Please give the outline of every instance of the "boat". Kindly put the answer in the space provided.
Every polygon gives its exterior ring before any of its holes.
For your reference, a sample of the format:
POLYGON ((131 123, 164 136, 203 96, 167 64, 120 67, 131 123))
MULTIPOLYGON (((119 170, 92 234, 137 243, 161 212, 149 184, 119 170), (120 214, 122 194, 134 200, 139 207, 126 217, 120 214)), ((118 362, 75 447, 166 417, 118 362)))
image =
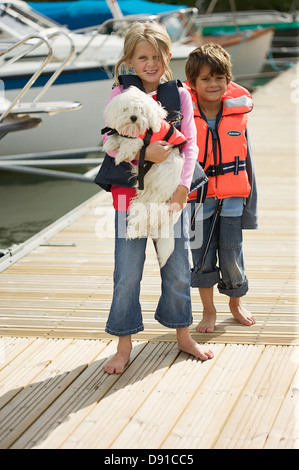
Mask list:
POLYGON ((299 23, 298 22, 298 12, 282 12, 275 10, 250 10, 242 11, 233 10, 229 11, 200 14, 197 15, 197 19, 198 25, 202 27, 202 33, 205 35, 221 34, 233 32, 237 29, 244 30, 259 28, 275 27, 275 36, 283 35, 284 36, 297 35, 299 23))
MULTIPOLYGON (((77 1, 41 2, 27 2, 33 9, 71 30, 75 30, 101 24, 105 21, 113 17, 111 9, 105 0, 76 0, 77 1)), ((173 5, 169 4, 152 2, 147 0, 118 0, 117 4, 123 16, 134 15, 138 14, 155 15, 167 12, 167 13, 188 8, 186 5, 173 5)))
MULTIPOLYGON (((197 43, 208 42, 217 42, 224 46, 232 57, 234 76, 238 77, 250 74, 255 76, 261 69, 261 65, 265 58, 264 52, 268 50, 273 31, 268 25, 267 31, 261 32, 259 26, 244 28, 236 31, 236 28, 228 28, 226 32, 215 28, 212 33, 202 27, 202 21, 211 19, 210 12, 206 15, 199 15, 197 9, 193 9, 193 15, 189 19, 188 32, 193 42, 197 43)), ((107 2, 103 0, 79 0, 71 2, 29 2, 32 8, 58 22, 72 30, 76 28, 84 28, 97 25, 112 17, 112 13, 107 2)), ((184 5, 172 5, 142 0, 117 0, 123 16, 130 16, 158 15, 162 13, 168 15, 164 21, 170 34, 174 40, 180 39, 182 32, 180 21, 175 12, 188 8, 184 5)), ((221 14, 218 22, 221 24, 221 14)), ((214 0, 214 4, 218 3, 214 0)), ((185 36, 185 44, 187 39, 185 36)))
MULTIPOLYGON (((11 102, 5 96, 4 82, 0 80, 0 139, 2 139, 11 132, 16 132, 36 128, 42 124, 41 118, 32 116, 32 114, 51 113, 51 114, 66 111, 75 110, 82 106, 78 102, 38 102, 38 100, 31 102, 20 102, 35 81, 41 74, 46 66, 50 62, 52 55, 52 49, 47 38, 34 34, 23 39, 12 45, 8 44, 5 50, 2 42, 2 57, 4 57, 13 51, 18 50, 31 39, 39 40, 39 44, 44 44, 48 49, 48 53, 43 61, 39 64, 34 72, 22 89, 11 102)), ((51 84, 63 69, 73 53, 73 48, 71 48, 69 55, 57 68, 53 73, 48 82, 44 88, 49 88, 51 84)), ((9 63, 13 63, 14 61, 24 57, 27 51, 24 51, 9 59, 9 63)))
MULTIPOLYGON (((203 40, 196 37, 192 28, 193 21, 198 9, 190 8, 157 15, 131 15, 124 17, 120 11, 113 11, 113 18, 105 21, 96 28, 89 28, 78 31, 71 31, 37 12, 22 0, 12 0, 8 2, 0 2, 0 51, 3 43, 19 41, 29 34, 38 34, 49 39, 53 51, 53 58, 26 94, 26 100, 38 102, 46 92, 47 101, 76 101, 82 104, 81 109, 73 113, 55 115, 55 119, 48 113, 42 116, 43 124, 39 127, 28 131, 19 138, 8 135, 1 143, 0 156, 19 155, 26 153, 61 152, 101 146, 101 129, 104 125, 103 118, 103 110, 113 84, 113 72, 114 66, 120 55, 123 45, 123 34, 127 25, 137 20, 155 19, 165 24, 172 39, 172 57, 170 65, 176 78, 185 80, 184 68, 187 55, 203 40), (45 92, 44 86, 57 68, 58 64, 64 62, 70 50, 70 37, 74 45, 74 54, 45 92)), ((226 44, 221 37, 223 46, 229 51, 232 57, 234 76, 249 71, 254 74, 261 68, 274 32, 271 28, 263 31, 251 31, 226 39, 226 44)), ((11 64, 1 60, 0 52, 0 77, 5 87, 5 97, 11 101, 32 75, 37 63, 44 55, 44 45, 34 48, 34 41, 28 39, 28 47, 31 48, 26 57, 11 64)), ((109 2, 116 8, 117 1, 109 2)))
POLYGON ((299 19, 298 0, 293 2, 292 6, 288 12, 271 9, 265 10, 254 10, 238 11, 234 0, 230 0, 231 11, 213 12, 218 0, 212 0, 205 12, 198 13, 196 20, 197 27, 201 28, 203 36, 220 35, 220 36, 238 31, 262 29, 271 27, 274 28, 274 35, 268 59, 269 64, 275 69, 282 65, 291 65, 291 61, 297 62, 299 54, 299 19))

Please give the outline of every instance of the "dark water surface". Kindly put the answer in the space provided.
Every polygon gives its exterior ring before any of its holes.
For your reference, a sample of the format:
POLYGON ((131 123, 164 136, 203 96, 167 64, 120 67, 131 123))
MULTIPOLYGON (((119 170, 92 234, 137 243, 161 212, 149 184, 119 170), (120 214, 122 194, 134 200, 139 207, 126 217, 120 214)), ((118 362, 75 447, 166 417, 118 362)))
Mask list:
POLYGON ((98 193, 100 188, 94 183, 57 179, 41 176, 0 171, 0 249, 4 249, 9 247, 14 244, 22 243, 95 194, 98 193))

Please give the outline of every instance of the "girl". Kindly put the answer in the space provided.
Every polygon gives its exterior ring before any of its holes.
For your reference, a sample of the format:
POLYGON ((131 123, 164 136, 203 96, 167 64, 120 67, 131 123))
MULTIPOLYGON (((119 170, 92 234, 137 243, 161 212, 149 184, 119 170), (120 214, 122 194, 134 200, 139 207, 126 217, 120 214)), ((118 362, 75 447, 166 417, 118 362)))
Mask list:
MULTIPOLYGON (((129 360, 132 347, 131 335, 143 330, 143 326, 139 296, 147 242, 146 238, 126 240, 121 221, 125 221, 131 199, 135 194, 135 189, 125 186, 112 185, 111 189, 115 214, 115 258, 113 299, 105 331, 119 337, 116 355, 105 366, 105 371, 110 374, 123 372, 126 365, 129 360)), ((190 336, 189 327, 192 322, 190 291, 190 270, 188 254, 188 217, 181 217, 177 224, 181 226, 180 237, 175 238, 175 250, 161 271, 162 291, 155 317, 164 326, 177 329, 178 348, 203 360, 213 358, 212 350, 199 346, 190 336)), ((173 77, 168 64, 171 58, 170 47, 170 39, 166 30, 161 24, 150 22, 134 24, 125 36, 123 55, 116 65, 115 70, 116 87, 112 91, 107 103, 124 90, 123 86, 119 84, 118 75, 121 65, 131 69, 141 81, 144 91, 155 99, 158 88, 162 81, 168 81, 173 77)), ((193 117, 192 104, 188 91, 181 87, 180 92, 182 117, 181 130, 189 142, 183 147, 185 160, 180 183, 171 200, 170 210, 179 211, 185 206, 197 156, 196 133, 193 117)), ((172 149, 164 140, 148 144, 145 159, 159 164, 167 158, 172 149)))

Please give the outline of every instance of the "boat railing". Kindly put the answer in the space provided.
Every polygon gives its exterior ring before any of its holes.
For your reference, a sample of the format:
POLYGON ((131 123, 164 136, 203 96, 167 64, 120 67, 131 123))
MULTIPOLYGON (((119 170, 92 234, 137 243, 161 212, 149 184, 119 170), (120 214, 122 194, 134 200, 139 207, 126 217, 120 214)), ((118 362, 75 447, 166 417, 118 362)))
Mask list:
MULTIPOLYGON (((0 58, 4 58, 5 55, 11 55, 12 52, 24 45, 29 47, 14 55, 0 65, 0 67, 4 67, 18 61, 28 54, 39 47, 43 44, 47 46, 47 54, 46 54, 34 73, 14 99, 9 103, 7 108, 2 113, 0 117, 0 122, 2 122, 12 111, 40 76, 50 62, 53 56, 53 48, 51 41, 59 35, 64 35, 69 41, 70 45, 70 49, 63 61, 59 64, 41 90, 33 100, 31 104, 30 103, 32 112, 35 111, 34 107, 40 100, 58 77, 74 55, 75 51, 75 46, 70 33, 63 30, 59 30, 55 31, 52 31, 45 35, 37 34, 32 34, 13 44, 8 46, 4 51, 0 51, 0 58), (33 40, 38 40, 33 44, 29 42, 33 40)), ((70 108, 69 104, 66 105, 70 108)))
MULTIPOLYGON (((181 9, 152 15, 144 14, 128 15, 121 18, 112 18, 108 19, 99 25, 73 30, 72 33, 79 34, 84 34, 89 33, 90 39, 86 43, 79 53, 74 56, 72 62, 77 61, 88 48, 97 36, 108 32, 107 38, 108 40, 110 34, 115 34, 119 36, 124 36, 128 28, 133 23, 137 21, 156 21, 164 24, 167 29, 172 40, 182 43, 190 39, 190 30, 196 23, 192 21, 198 11, 197 8, 189 8, 181 9), (177 19, 177 24, 173 26, 173 31, 168 21, 177 19), (176 35, 175 27, 180 28, 179 34, 176 35)), ((104 47, 105 42, 103 42, 102 47, 104 47)))
POLYGON ((29 46, 24 52, 24 50, 20 53, 11 57, 6 61, 1 64, 1 67, 4 67, 15 62, 21 58, 29 52, 31 52, 42 44, 45 44, 48 50, 47 54, 37 69, 22 89, 16 96, 9 104, 6 110, 1 114, 0 119, 0 123, 9 115, 12 110, 30 88, 41 74, 47 65, 50 61, 53 55, 52 48, 48 39, 37 34, 32 34, 25 37, 21 40, 10 46, 3 51, 0 51, 0 58, 3 59, 6 54, 8 54, 24 45, 27 45, 29 40, 38 39, 38 42, 29 46))
POLYGON ((75 45, 71 35, 68 31, 61 30, 57 30, 50 33, 46 36, 47 40, 52 40, 60 35, 65 36, 69 40, 70 44, 70 48, 69 52, 61 63, 51 76, 40 92, 33 101, 34 103, 38 102, 51 86, 74 56, 75 52, 75 45))

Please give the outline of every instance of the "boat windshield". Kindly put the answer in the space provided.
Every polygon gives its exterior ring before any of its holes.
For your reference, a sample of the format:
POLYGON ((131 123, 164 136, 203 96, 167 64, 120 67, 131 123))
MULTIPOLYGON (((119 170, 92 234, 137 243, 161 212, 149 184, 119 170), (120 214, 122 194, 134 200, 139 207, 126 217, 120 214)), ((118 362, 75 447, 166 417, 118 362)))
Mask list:
POLYGON ((21 38, 27 35, 42 31, 43 29, 52 27, 57 25, 55 23, 39 14, 34 12, 32 9, 30 10, 21 9, 18 5, 11 3, 0 3, 0 33, 2 36, 6 34, 5 33, 17 38, 21 38))

